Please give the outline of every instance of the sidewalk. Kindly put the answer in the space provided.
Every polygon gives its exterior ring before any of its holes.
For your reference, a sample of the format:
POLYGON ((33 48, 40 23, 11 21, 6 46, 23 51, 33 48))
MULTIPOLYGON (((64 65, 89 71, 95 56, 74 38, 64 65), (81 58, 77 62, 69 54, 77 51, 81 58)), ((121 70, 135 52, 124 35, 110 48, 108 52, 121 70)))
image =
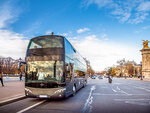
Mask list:
MULTIPOLYGON (((20 78, 18 77, 3 77, 3 81, 5 82, 10 81, 20 81, 20 78)), ((22 79, 24 80, 24 76, 22 79)))
POLYGON ((0 83, 0 87, 0 105, 4 103, 12 101, 17 99, 22 98, 25 96, 24 91, 24 81, 12 81, 8 82, 4 82, 4 86, 3 88, 0 83))
MULTIPOLYGON (((150 78, 143 78, 143 80, 140 79, 140 78, 126 78, 126 79, 128 79, 128 80, 146 81, 146 82, 150 82, 150 78)), ((125 78, 124 78, 125 79, 125 78)))

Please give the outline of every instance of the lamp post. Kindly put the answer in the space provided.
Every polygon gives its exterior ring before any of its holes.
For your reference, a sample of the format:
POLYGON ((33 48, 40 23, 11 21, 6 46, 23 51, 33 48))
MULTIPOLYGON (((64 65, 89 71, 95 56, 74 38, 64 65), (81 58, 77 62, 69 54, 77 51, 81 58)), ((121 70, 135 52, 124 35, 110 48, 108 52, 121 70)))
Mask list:
MULTIPOLYGON (((143 80, 142 70, 141 68, 141 80, 143 80)), ((141 67, 142 69, 142 64, 141 63, 141 67)))

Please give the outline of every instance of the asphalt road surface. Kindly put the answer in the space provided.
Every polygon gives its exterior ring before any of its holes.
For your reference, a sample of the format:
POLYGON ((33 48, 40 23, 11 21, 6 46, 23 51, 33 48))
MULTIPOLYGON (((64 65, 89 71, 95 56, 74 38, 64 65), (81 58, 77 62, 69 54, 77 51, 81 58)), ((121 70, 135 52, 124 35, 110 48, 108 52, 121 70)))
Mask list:
POLYGON ((137 81, 121 79, 114 78, 112 83, 110 84, 109 84, 107 79, 105 78, 103 79, 89 79, 86 87, 81 89, 77 93, 74 97, 70 97, 64 100, 42 100, 30 98, 28 98, 11 103, 0 107, 0 113, 17 113, 15 112, 22 113, 22 112, 29 113, 150 113, 150 82, 137 81))

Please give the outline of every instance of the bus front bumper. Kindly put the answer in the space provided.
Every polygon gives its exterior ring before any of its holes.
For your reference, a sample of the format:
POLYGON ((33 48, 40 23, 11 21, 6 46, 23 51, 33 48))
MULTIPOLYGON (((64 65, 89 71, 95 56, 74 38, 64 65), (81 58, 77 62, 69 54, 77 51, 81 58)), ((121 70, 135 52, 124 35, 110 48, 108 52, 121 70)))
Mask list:
POLYGON ((27 97, 38 98, 52 98, 50 99, 64 98, 65 96, 66 88, 63 87, 59 88, 37 88, 29 87, 25 87, 25 94, 27 97))

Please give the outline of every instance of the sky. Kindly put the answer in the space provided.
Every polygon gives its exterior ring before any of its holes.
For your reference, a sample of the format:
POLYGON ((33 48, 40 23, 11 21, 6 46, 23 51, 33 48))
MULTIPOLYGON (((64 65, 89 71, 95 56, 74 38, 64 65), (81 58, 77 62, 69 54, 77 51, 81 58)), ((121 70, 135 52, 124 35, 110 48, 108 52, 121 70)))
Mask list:
POLYGON ((142 49, 142 40, 150 40, 150 0, 0 0, 0 56, 7 57, 11 57, 15 59, 21 58, 24 59, 25 57, 26 50, 29 40, 34 37, 44 35, 49 35, 52 31, 56 35, 60 35, 64 36, 69 40, 82 56, 89 60, 92 67, 95 71, 100 71, 110 66, 116 65, 117 60, 120 60, 124 58, 127 60, 133 61, 140 63, 142 59, 140 50, 142 49))

